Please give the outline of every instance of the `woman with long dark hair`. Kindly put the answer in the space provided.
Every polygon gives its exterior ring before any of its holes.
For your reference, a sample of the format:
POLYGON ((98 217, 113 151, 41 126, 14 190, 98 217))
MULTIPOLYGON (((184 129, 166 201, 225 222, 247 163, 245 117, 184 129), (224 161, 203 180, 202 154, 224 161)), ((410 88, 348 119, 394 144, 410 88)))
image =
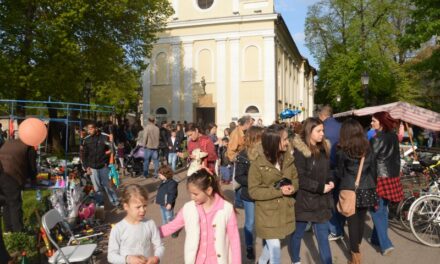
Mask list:
POLYGON ((390 116, 389 112, 379 112, 372 115, 371 127, 376 130, 376 135, 370 140, 375 159, 377 178, 377 186, 376 190, 379 197, 379 203, 375 210, 370 211, 373 220, 374 226, 371 238, 371 243, 380 247, 383 256, 391 253, 394 248, 392 243, 388 236, 388 204, 391 202, 400 202, 403 198, 403 188, 400 181, 400 151, 398 137, 394 130, 397 126, 398 122, 390 116))
POLYGON ((300 245, 308 222, 312 223, 313 230, 318 242, 321 263, 326 264, 332 263, 332 258, 328 238, 329 233, 328 222, 332 215, 333 201, 331 191, 335 187, 329 165, 330 149, 330 143, 325 140, 323 122, 317 118, 309 118, 304 121, 301 133, 295 136, 293 140, 295 163, 298 172, 299 180, 299 189, 296 195, 295 213, 296 223, 296 229, 291 238, 290 245, 291 260, 294 264, 300 262, 300 245))
POLYGON ((247 259, 251 260, 255 259, 254 244, 254 234, 253 236, 255 217, 255 205, 254 200, 250 197, 248 189, 248 183, 250 163, 250 159, 255 159, 258 153, 256 146, 260 143, 264 128, 256 126, 252 126, 245 132, 245 148, 239 152, 236 158, 236 165, 235 174, 236 180, 241 186, 241 198, 243 202, 245 214, 244 233, 246 247, 247 259))
POLYGON ((281 245, 280 240, 290 236, 295 229, 294 200, 293 195, 298 189, 298 180, 293 158, 289 147, 289 143, 287 131, 279 126, 273 125, 266 129, 262 136, 261 145, 257 145, 257 153, 254 159, 251 159, 251 164, 248 176, 248 185, 250 197, 255 200, 255 216, 256 232, 257 236, 266 240, 258 264, 266 264, 269 260, 271 264, 281 264, 281 245))
POLYGON ((356 205, 355 214, 347 218, 348 223, 349 239, 351 254, 352 258, 348 263, 356 264, 361 263, 360 245, 362 241, 363 233, 365 225, 365 219, 368 209, 372 208, 377 204, 375 163, 370 145, 359 122, 351 118, 344 121, 341 127, 339 141, 336 154, 336 175, 340 181, 340 190, 356 190, 356 205), (356 188, 355 183, 362 157, 364 157, 364 161, 358 186, 356 188))

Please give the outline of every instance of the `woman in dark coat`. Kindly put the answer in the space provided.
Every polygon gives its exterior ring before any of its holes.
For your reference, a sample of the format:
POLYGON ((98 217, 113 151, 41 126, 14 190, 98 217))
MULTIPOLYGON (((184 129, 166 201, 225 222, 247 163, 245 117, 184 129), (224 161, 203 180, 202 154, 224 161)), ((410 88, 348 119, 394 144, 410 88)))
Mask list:
POLYGON ((370 211, 374 226, 371 238, 371 243, 380 247, 382 254, 387 255, 393 251, 394 247, 388 235, 388 204, 391 202, 400 202, 403 198, 403 188, 400 181, 400 150, 398 137, 394 130, 397 126, 398 122, 392 118, 388 112, 379 112, 372 115, 371 127, 376 130, 376 134, 371 140, 372 148, 376 164, 377 182, 376 192, 379 197, 379 203, 376 209, 370 211))
POLYGON ((335 175, 340 179, 340 190, 356 190, 356 209, 355 214, 347 218, 348 222, 349 240, 352 259, 348 262, 355 264, 361 263, 360 245, 362 241, 363 233, 365 225, 365 219, 368 209, 372 208, 377 204, 375 163, 370 145, 359 122, 353 119, 347 119, 341 126, 339 143, 336 154, 337 173, 335 175), (365 157, 359 184, 356 189, 355 183, 360 164, 360 161, 363 156, 365 157))
POLYGON ((328 238, 329 233, 328 226, 328 222, 331 217, 333 205, 333 201, 331 192, 334 187, 333 181, 329 166, 330 144, 324 138, 324 129, 322 121, 316 118, 308 118, 304 123, 303 128, 299 136, 295 136, 293 141, 295 164, 298 172, 299 180, 299 189, 296 195, 295 213, 296 221, 296 229, 292 236, 290 245, 291 259, 293 263, 300 262, 300 245, 308 222, 311 222, 315 235, 317 239, 321 262, 324 264, 332 263, 332 258, 328 238))
POLYGON ((248 129, 245 134, 245 149, 239 152, 236 158, 235 179, 241 186, 241 198, 243 201, 245 213, 244 235, 245 239, 247 255, 247 259, 251 260, 255 259, 254 244, 254 238, 253 234, 254 230, 255 214, 255 205, 254 201, 250 196, 248 190, 248 178, 250 163, 250 159, 255 159, 257 155, 256 145, 261 142, 261 137, 264 130, 262 127, 253 126, 248 129))

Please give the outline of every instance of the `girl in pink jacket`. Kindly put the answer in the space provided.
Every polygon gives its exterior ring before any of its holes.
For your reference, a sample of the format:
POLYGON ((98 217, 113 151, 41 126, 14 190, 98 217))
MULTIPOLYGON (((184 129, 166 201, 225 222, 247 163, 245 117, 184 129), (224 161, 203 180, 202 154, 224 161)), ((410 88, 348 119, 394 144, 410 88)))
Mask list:
POLYGON ((241 254, 240 241, 235 213, 232 204, 226 201, 222 195, 216 178, 203 168, 191 175, 187 180, 187 184, 188 190, 191 194, 192 201, 186 203, 173 221, 160 227, 161 236, 165 237, 174 233, 184 227, 186 232, 184 251, 185 264, 241 264, 241 254))

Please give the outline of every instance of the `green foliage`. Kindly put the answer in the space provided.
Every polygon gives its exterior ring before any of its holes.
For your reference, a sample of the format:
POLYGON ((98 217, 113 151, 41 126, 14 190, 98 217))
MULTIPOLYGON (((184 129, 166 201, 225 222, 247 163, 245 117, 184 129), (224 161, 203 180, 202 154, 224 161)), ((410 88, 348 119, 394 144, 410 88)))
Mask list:
POLYGON ((376 0, 322 0, 310 7, 306 20, 306 43, 311 52, 320 61, 320 69, 318 73, 317 90, 314 101, 319 104, 331 104, 339 111, 362 107, 369 105, 382 104, 400 100, 420 104, 419 93, 416 89, 406 66, 409 49, 398 44, 398 40, 405 32, 405 28, 409 21, 411 6, 410 0, 397 1, 391 0, 380 1, 376 0), (368 91, 361 83, 361 76, 363 72, 367 72, 369 76, 368 91), (341 96, 341 102, 336 101, 337 95, 341 96))
POLYGON ((5 246, 8 252, 11 254, 18 252, 19 253, 26 251, 27 256, 31 259, 37 256, 38 252, 37 253, 36 237, 33 235, 29 235, 25 233, 19 232, 15 232, 17 233, 5 233, 3 238, 5 246))
POLYGON ((50 190, 42 190, 41 193, 42 198, 40 202, 36 200, 36 190, 24 190, 23 193, 23 206, 22 204, 23 212, 23 219, 24 225, 31 230, 38 230, 41 224, 37 219, 36 212, 41 216, 48 210, 48 207, 46 201, 50 195, 50 190))
POLYGON ((136 91, 139 87, 140 72, 146 67, 144 60, 150 53, 156 34, 164 28, 167 19, 173 12, 168 0, 45 0, 40 1, 26 0, 1 0, 0 10, 0 97, 22 99, 46 99, 50 96, 58 100, 85 102, 84 93, 84 82, 88 77, 93 81, 91 103, 103 103, 116 105, 122 97, 126 99, 126 109, 136 100, 136 91))

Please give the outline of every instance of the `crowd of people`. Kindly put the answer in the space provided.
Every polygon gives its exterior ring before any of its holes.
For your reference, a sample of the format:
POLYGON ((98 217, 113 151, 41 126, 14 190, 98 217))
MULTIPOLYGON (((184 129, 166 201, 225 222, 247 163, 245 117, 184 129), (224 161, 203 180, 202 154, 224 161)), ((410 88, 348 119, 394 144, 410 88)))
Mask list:
POLYGON ((264 127, 249 116, 244 116, 224 131, 223 137, 217 137, 217 126, 210 124, 204 129, 192 122, 177 129, 164 122, 158 128, 152 116, 142 132, 142 143, 145 148, 144 176, 149 176, 149 164, 153 159, 153 176, 161 180, 156 201, 160 207, 163 225, 156 227, 146 216, 145 209, 148 197, 139 185, 130 185, 124 189, 122 203, 127 215, 111 232, 109 246, 108 261, 112 263, 159 263, 164 253, 164 247, 159 239, 169 236, 177 237, 179 230, 184 228, 186 232, 184 249, 185 263, 241 263, 240 239, 235 213, 238 208, 243 208, 245 218, 243 231, 245 240, 245 258, 261 263, 281 264, 281 242, 286 239, 292 263, 301 263, 300 252, 301 242, 307 229, 311 228, 316 237, 321 263, 332 263, 331 241, 343 239, 345 222, 348 227, 348 238, 351 255, 347 263, 362 263, 360 246, 364 233, 366 214, 370 212, 374 225, 370 240, 371 245, 379 248, 384 257, 395 249, 388 235, 388 206, 390 202, 397 202, 404 197, 399 175, 400 162, 399 143, 396 131, 398 124, 386 111, 372 115, 371 125, 376 134, 368 141, 366 129, 355 119, 347 119, 342 124, 333 118, 330 107, 323 107, 317 118, 308 118, 303 123, 290 124, 280 123, 264 127), (175 158, 187 158, 192 162, 200 162, 200 169, 188 176, 186 183, 191 199, 174 215, 174 207, 177 194, 177 183, 172 179, 175 172, 175 158), (344 190, 356 191, 355 208, 353 214, 345 216, 337 210, 340 193, 344 190), (232 184, 235 191, 234 201, 229 201, 222 195, 221 184, 232 184), (255 253, 255 238, 264 240, 261 255, 257 257, 255 253), (152 253, 146 253, 144 249, 152 247, 152 253), (197 149, 206 154, 201 159, 197 149), (142 232, 143 236, 131 236, 135 233, 142 232), (143 245, 141 249, 129 245, 143 245))
MULTIPOLYGON (((275 123, 265 128, 261 119, 256 122, 251 116, 244 116, 223 130, 219 138, 216 124, 208 124, 205 128, 196 123, 164 122, 157 124, 154 116, 149 116, 147 124, 141 129, 124 124, 120 127, 108 126, 99 130, 96 123, 89 123, 82 145, 81 158, 84 168, 91 178, 95 192, 96 202, 102 204, 105 193, 112 205, 126 211, 126 217, 111 230, 107 257, 110 263, 135 263, 146 264, 159 263, 165 251, 161 238, 169 236, 177 237, 183 227, 186 232, 184 251, 185 263, 241 263, 241 248, 236 213, 237 208, 244 208, 244 231, 246 258, 261 263, 281 264, 281 241, 287 241, 291 263, 301 263, 300 252, 301 242, 307 229, 312 229, 317 241, 321 263, 332 263, 331 241, 343 238, 345 222, 348 226, 349 247, 351 255, 347 263, 361 263, 360 245, 364 234, 366 214, 370 212, 374 225, 370 241, 371 245, 379 248, 383 255, 391 254, 394 247, 388 235, 388 206, 390 202, 398 202, 404 197, 400 177, 400 162, 399 141, 396 131, 399 123, 386 112, 375 113, 371 120, 371 127, 376 132, 368 141, 366 129, 355 119, 347 119, 342 124, 333 118, 331 108, 327 106, 322 108, 317 118, 308 118, 301 123, 275 123), (125 186, 119 196, 109 182, 108 169, 110 146, 113 142, 117 147, 122 171, 127 150, 137 145, 144 150, 143 176, 159 179, 161 183, 158 189, 155 203, 159 205, 163 223, 159 228, 147 215, 148 194, 144 188, 136 184, 125 186), (178 194, 178 183, 172 178, 184 159, 196 164, 198 169, 187 177, 186 183, 191 199, 174 215, 175 205, 178 194), (337 210, 340 196, 342 190, 354 190, 356 194, 354 215, 345 216, 337 210), (235 194, 234 201, 227 201, 222 192, 222 185, 232 184, 235 194), (255 238, 264 240, 261 255, 257 257, 255 253, 255 238), (149 167, 152 161, 153 165, 152 174, 149 167)), ((2 179, 8 175, 16 174, 3 164, 2 179)), ((21 222, 12 221, 11 226, 5 221, 5 228, 10 229, 21 222)), ((6 204, 6 215, 14 208, 6 204)), ((21 155, 28 155, 27 148, 20 151, 21 155)), ((11 188, 2 188, 4 193, 11 192, 11 188)), ((0 152, 8 150, 8 141, 0 152)), ((15 210, 9 214, 13 219, 15 210)))

